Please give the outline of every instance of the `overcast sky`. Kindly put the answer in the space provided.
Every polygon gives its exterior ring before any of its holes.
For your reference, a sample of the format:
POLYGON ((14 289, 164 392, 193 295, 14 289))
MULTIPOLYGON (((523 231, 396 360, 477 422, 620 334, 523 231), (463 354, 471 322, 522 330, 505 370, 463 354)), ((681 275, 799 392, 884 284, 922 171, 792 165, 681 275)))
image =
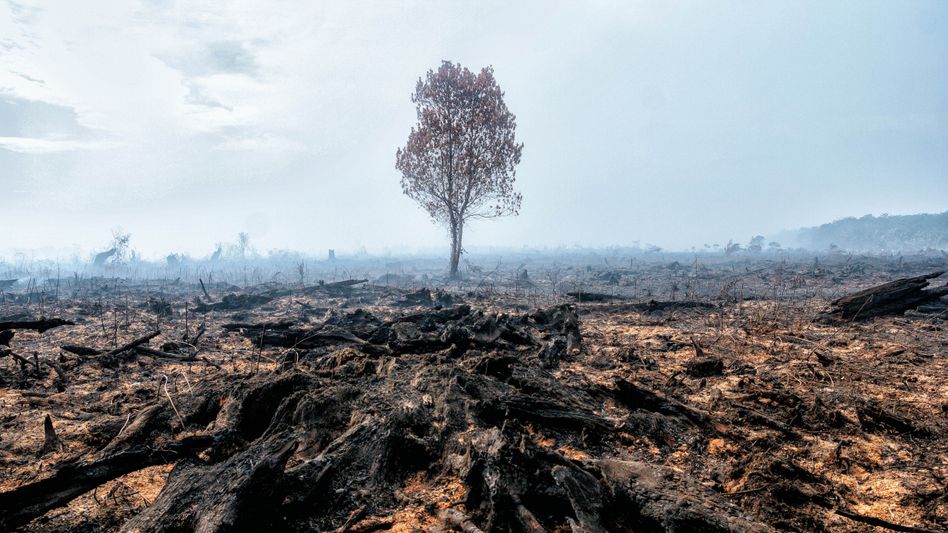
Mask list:
POLYGON ((737 240, 854 215, 948 210, 948 1, 634 2, 335 1, 331 2, 106 0, 60 1, 0 0, 0 251, 27 248, 102 248, 116 226, 132 233, 132 245, 150 258, 181 250, 198 256, 248 230, 257 249, 291 248, 323 254, 326 248, 380 252, 447 246, 446 234, 401 193, 394 152, 405 141, 416 116, 409 98, 417 78, 446 58, 473 69, 492 64, 525 146, 517 177, 524 199, 520 217, 474 223, 465 231, 466 245, 627 245, 639 240, 673 248, 737 240))

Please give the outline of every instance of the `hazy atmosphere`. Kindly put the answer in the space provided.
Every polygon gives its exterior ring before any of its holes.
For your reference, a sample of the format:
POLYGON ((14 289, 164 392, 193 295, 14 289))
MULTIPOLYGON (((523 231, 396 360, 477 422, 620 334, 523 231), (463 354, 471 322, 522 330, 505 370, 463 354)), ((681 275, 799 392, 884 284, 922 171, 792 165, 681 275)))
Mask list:
POLYGON ((948 1, 664 1, 352 1, 0 0, 0 533, 304 533, 916 532, 948 530, 948 1))
POLYGON ((852 216, 943 212, 948 206, 948 13, 945 2, 264 2, 88 1, 80 10, 69 4, 20 0, 0 3, 0 183, 5 219, 0 253, 30 249, 47 255, 106 248, 116 227, 132 234, 132 246, 149 259, 177 251, 203 257, 246 230, 259 250, 290 249, 323 254, 327 248, 381 252, 444 249, 446 232, 401 193, 394 157, 416 119, 411 94, 419 77, 446 59, 476 70, 491 64, 525 148, 516 175, 523 201, 519 216, 471 224, 465 234, 465 246, 604 246, 651 242, 673 250, 748 238, 852 216))

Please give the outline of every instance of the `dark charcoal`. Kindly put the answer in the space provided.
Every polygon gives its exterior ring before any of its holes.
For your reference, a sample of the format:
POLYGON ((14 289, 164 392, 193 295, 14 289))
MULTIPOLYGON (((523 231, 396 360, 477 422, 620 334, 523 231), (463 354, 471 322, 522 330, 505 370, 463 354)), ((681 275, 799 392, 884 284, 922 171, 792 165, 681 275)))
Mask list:
POLYGON ((723 374, 724 368, 723 362, 720 357, 706 356, 708 357, 697 358, 687 363, 686 368, 686 372, 693 377, 706 377, 719 375, 723 374))

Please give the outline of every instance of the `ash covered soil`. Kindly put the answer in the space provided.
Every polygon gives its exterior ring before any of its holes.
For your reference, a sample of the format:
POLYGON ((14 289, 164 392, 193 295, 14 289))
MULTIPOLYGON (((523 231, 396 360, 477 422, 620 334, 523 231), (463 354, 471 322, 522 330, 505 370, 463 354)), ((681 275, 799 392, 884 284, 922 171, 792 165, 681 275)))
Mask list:
POLYGON ((856 316, 821 315, 836 298, 880 284, 945 269, 944 257, 909 260, 856 259, 779 261, 750 260, 706 265, 653 262, 620 268, 603 265, 470 273, 467 282, 441 284, 403 275, 323 282, 236 284, 193 279, 138 280, 106 276, 60 280, 55 297, 48 284, 3 294, 0 322, 15 323, 55 318, 72 324, 48 323, 8 330, 0 357, 0 530, 53 531, 866 531, 948 531, 948 378, 945 297, 870 317, 875 300, 857 303, 856 316))

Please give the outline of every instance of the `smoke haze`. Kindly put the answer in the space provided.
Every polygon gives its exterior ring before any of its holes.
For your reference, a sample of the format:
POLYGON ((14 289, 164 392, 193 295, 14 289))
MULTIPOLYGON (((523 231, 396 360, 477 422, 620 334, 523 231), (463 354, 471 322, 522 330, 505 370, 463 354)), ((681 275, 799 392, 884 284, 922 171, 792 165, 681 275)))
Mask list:
POLYGON ((948 208, 948 8, 944 2, 418 2, 202 2, 98 0, 74 4, 20 0, 0 3, 0 190, 5 212, 0 254, 19 249, 88 250, 106 247, 114 228, 121 227, 146 258, 181 252, 202 256, 246 230, 258 249, 405 251, 446 248, 446 234, 401 193, 394 159, 416 118, 409 97, 418 78, 446 58, 473 69, 492 64, 525 146, 517 177, 524 200, 520 216, 472 224, 465 232, 468 246, 630 245, 638 241, 679 249, 819 224, 847 216, 940 212, 948 208))

